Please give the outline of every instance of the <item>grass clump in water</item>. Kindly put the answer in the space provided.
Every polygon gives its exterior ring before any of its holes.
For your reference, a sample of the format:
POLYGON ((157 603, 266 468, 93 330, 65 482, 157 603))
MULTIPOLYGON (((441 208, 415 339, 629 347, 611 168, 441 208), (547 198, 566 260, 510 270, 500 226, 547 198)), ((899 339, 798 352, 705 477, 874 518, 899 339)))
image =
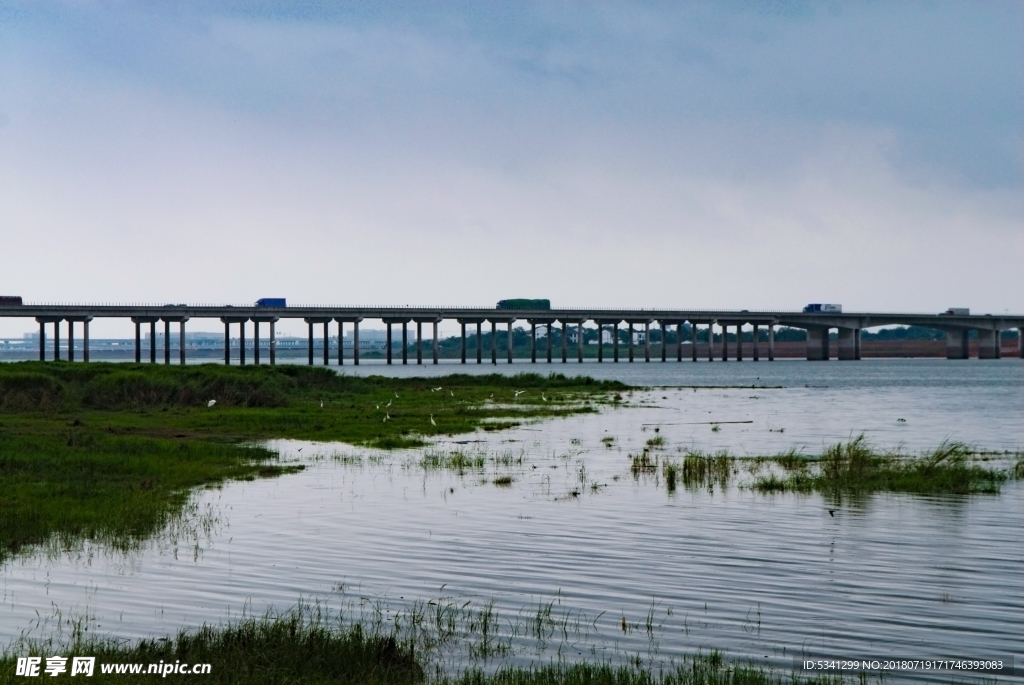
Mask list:
POLYGON ((713 489, 716 485, 721 488, 727 488, 734 470, 734 458, 724 451, 713 455, 697 451, 688 453, 683 459, 680 472, 682 484, 689 489, 699 489, 704 488, 713 489))
POLYGON ((504 475, 498 477, 494 479, 493 484, 500 487, 508 487, 512 485, 514 481, 513 477, 508 475, 504 475))
MULTIPOLYGON (((819 492, 837 494, 865 494, 875 492, 894 492, 944 494, 998 493, 1008 474, 985 468, 968 462, 972 452, 968 446, 957 442, 945 442, 932 452, 920 457, 910 457, 901 454, 879 452, 873 449, 862 435, 849 442, 833 445, 818 459, 808 462, 808 468, 796 470, 783 477, 772 475, 760 478, 751 486, 759 492, 819 492)), ((785 469, 789 458, 784 455, 779 462, 785 469)))
POLYGON ((483 454, 469 455, 460 451, 453 451, 449 452, 427 452, 420 461, 420 466, 426 471, 443 470, 449 470, 459 472, 484 470, 486 463, 486 458, 483 454))

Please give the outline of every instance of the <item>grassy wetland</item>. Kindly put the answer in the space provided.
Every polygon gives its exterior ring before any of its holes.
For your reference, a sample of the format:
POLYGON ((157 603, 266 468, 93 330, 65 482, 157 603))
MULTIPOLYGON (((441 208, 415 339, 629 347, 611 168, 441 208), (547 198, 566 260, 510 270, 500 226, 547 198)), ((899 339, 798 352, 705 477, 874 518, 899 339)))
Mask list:
POLYGON ((303 468, 299 464, 281 464, 275 453, 251 443, 268 438, 295 438, 388 448, 421 446, 433 436, 470 432, 481 427, 518 425, 522 421, 591 411, 622 385, 556 376, 454 376, 431 380, 345 377, 326 369, 295 366, 249 367, 39 363, 0 364, 0 559, 49 540, 65 545, 83 537, 126 548, 163 527, 188 499, 190 488, 217 485, 227 480, 277 476, 303 468))

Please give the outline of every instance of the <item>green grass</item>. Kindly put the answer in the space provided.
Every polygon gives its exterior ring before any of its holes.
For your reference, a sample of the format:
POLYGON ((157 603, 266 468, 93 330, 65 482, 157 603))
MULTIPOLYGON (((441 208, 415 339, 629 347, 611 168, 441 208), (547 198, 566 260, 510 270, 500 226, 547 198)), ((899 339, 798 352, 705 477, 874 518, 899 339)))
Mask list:
MULTIPOLYGON (((300 608, 282 615, 246 619, 229 625, 182 631, 173 638, 130 642, 87 638, 80 632, 63 644, 54 641, 21 643, 0 658, 0 683, 22 682, 25 678, 15 676, 16 657, 33 655, 45 658, 55 654, 67 657, 86 655, 97 658, 94 672, 88 683, 189 682, 244 684, 283 683, 325 685, 330 683, 379 685, 573 685, 831 685, 843 682, 839 677, 810 677, 727 661, 720 652, 693 655, 663 669, 651 670, 632 660, 628 666, 589 662, 578 663, 556 662, 549 665, 527 668, 505 667, 491 673, 471 667, 451 675, 438 671, 431 659, 432 651, 393 626, 390 630, 377 625, 348 624, 328 618, 318 607, 300 608), (141 664, 143 670, 160 663, 210 664, 207 675, 127 675, 101 672, 103 664, 141 664)), ((446 646, 470 653, 477 653, 482 658, 495 653, 486 648, 489 632, 499 627, 491 605, 472 613, 469 621, 457 628, 448 623, 462 620, 445 605, 435 611, 434 620, 423 627, 446 646)), ((55 677, 44 675, 47 683, 76 682, 83 677, 64 673, 55 677)), ((541 609, 537 616, 537 633, 543 635, 552 618, 541 609)))
MULTIPOLYGON (((433 435, 464 433, 481 427, 498 428, 528 418, 556 417, 594 410, 594 402, 606 401, 621 385, 559 375, 477 376, 460 375, 430 379, 398 379, 341 376, 328 369, 297 366, 184 366, 26 362, 0 365, 0 560, 51 539, 65 546, 84 537, 127 548, 164 526, 183 509, 192 488, 238 479, 274 476, 299 468, 275 464, 276 453, 244 444, 261 439, 288 438, 343 442, 385 448, 421 446, 433 435), (543 389, 543 393, 514 393, 525 388, 543 389)), ((439 467, 476 468, 472 464, 439 464, 439 467)))
POLYGON ((680 480, 687 489, 713 489, 716 485, 721 488, 727 487, 734 472, 734 458, 723 451, 713 455, 695 451, 685 455, 679 471, 680 480))
POLYGON ((861 435, 852 441, 831 446, 820 458, 803 458, 790 454, 774 459, 787 470, 786 476, 772 475, 759 477, 752 486, 754 490, 764 493, 785 492, 819 492, 837 495, 853 495, 880 492, 896 492, 930 494, 960 494, 997 493, 1009 474, 970 463, 971 450, 962 443, 946 442, 930 453, 919 457, 875 451, 861 435))

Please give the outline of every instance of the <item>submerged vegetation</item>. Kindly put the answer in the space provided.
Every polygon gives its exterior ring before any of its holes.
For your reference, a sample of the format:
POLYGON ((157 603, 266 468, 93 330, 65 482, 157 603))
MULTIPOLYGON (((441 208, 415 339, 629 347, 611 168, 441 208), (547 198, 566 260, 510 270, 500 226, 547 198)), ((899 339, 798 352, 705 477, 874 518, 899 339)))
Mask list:
MULTIPOLYGON (((422 445, 431 435, 465 433, 484 426, 502 428, 501 420, 553 417, 588 411, 622 385, 560 375, 460 376, 425 379, 341 376, 328 369, 299 366, 182 366, 26 362, 0 365, 0 559, 51 539, 65 545, 84 537, 127 548, 164 526, 188 500, 191 487, 216 485, 227 480, 274 476, 303 467, 276 463, 277 453, 250 445, 255 439, 284 438, 340 441, 386 448, 422 445)), ((437 467, 475 468, 475 463, 443 463, 437 467)))
POLYGON ((831 446, 820 458, 802 458, 792 453, 778 457, 773 460, 788 472, 783 476, 773 474, 757 478, 752 487, 761 493, 784 492, 818 492, 837 495, 847 494, 851 495, 886 492, 949 494, 997 493, 1009 474, 971 463, 972 450, 962 443, 945 442, 929 454, 913 457, 893 452, 881 452, 872 448, 862 435, 851 441, 831 446))

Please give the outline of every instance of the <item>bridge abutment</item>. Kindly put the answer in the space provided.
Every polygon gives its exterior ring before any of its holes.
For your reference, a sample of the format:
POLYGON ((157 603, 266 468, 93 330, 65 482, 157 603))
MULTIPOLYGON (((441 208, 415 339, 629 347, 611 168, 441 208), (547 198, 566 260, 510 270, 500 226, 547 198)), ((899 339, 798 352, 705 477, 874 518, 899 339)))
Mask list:
POLYGON ((965 359, 969 359, 969 331, 965 329, 946 330, 946 358, 952 360, 965 359))
POLYGON ((806 329, 807 337, 806 359, 809 361, 828 361, 830 356, 829 349, 829 329, 824 327, 814 327, 806 329))

